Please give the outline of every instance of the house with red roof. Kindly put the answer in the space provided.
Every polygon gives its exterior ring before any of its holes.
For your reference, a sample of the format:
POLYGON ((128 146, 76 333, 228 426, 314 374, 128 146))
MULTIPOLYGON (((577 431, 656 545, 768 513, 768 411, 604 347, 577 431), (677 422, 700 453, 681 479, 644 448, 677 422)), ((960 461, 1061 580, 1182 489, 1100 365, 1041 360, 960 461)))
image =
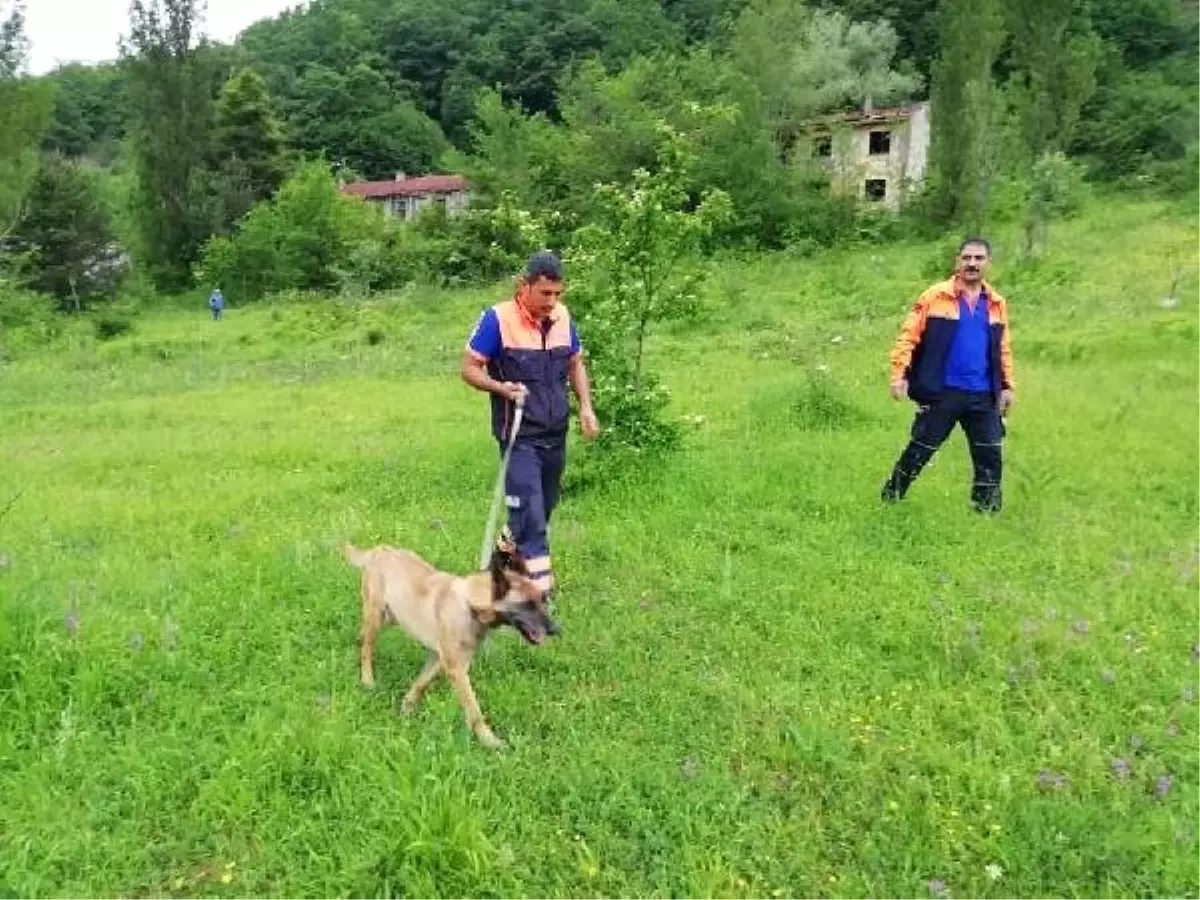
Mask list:
POLYGON ((345 183, 341 188, 342 193, 362 197, 368 201, 382 204, 389 215, 405 220, 413 219, 422 208, 432 204, 443 204, 448 217, 466 210, 469 202, 469 186, 465 178, 459 175, 429 175, 410 177, 401 171, 391 180, 345 183))

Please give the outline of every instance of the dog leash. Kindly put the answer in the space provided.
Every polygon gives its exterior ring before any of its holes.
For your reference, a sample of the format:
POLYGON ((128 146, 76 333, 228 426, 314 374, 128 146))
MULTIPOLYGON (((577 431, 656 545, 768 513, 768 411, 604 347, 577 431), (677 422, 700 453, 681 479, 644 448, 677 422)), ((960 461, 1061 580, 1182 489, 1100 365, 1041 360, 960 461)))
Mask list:
POLYGON ((516 402, 516 412, 505 451, 502 460, 485 529, 479 560, 479 570, 487 570, 495 536, 495 531, 500 504, 503 497, 507 469, 509 465, 511 454, 522 419, 525 399, 523 393, 516 402))

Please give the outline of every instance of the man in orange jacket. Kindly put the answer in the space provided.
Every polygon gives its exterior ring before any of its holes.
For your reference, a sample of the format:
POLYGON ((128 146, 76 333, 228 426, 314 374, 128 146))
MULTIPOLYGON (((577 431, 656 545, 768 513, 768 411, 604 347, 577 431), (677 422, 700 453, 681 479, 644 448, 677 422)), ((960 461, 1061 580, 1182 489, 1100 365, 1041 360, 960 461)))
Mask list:
POLYGON ((565 464, 570 413, 568 385, 578 398, 580 429, 585 440, 595 439, 599 433, 582 346, 571 315, 560 299, 565 286, 561 260, 548 250, 531 255, 515 296, 483 311, 463 352, 460 369, 464 382, 490 395, 493 433, 501 456, 511 436, 518 399, 523 398, 524 409, 504 483, 508 523, 496 546, 514 545, 525 559, 530 576, 549 597, 556 582, 550 559, 549 522, 558 502, 565 464))
POLYGON ((1003 415, 1015 401, 1010 338, 1006 301, 983 277, 991 257, 991 247, 984 238, 969 238, 960 245, 954 278, 933 285, 923 292, 907 315, 891 354, 891 396, 898 401, 907 396, 918 405, 910 440, 881 491, 885 502, 902 500, 914 480, 959 423, 966 435, 975 472, 970 498, 976 511, 997 513, 1001 507, 1003 415))

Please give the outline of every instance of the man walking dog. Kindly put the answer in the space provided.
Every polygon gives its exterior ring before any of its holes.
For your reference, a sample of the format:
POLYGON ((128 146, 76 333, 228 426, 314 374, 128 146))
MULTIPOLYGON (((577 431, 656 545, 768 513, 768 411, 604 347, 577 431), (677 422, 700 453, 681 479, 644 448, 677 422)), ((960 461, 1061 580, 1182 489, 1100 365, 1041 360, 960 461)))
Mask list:
POLYGON ((490 394, 492 432, 502 455, 510 439, 518 403, 523 401, 523 410, 505 478, 505 500, 508 511, 508 538, 525 560, 529 577, 547 594, 555 587, 547 529, 557 503, 565 461, 570 409, 567 387, 568 382, 578 398, 581 433, 586 440, 594 439, 599 433, 580 341, 567 308, 559 301, 565 285, 560 258, 546 250, 530 256, 515 296, 483 311, 465 348, 461 362, 461 378, 472 387, 490 394))
POLYGON ((909 396, 918 406, 909 441, 883 487, 882 500, 892 503, 903 498, 914 480, 959 423, 966 434, 974 470, 971 500, 977 512, 998 512, 1001 508, 1003 415, 1015 401, 1011 349, 1006 300, 983 278, 991 258, 991 247, 984 238, 969 238, 960 245, 954 277, 926 288, 907 315, 891 354, 891 396, 897 401, 909 396))

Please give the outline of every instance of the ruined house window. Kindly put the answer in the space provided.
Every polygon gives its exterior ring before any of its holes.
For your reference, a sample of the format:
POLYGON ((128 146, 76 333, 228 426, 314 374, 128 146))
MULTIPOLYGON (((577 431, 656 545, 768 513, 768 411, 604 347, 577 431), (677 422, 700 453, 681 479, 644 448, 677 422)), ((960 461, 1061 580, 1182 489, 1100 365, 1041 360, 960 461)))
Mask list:
POLYGON ((818 157, 830 157, 832 154, 832 140, 831 136, 825 135, 816 137, 814 144, 814 155, 818 157))
POLYGON ((887 183, 886 179, 866 179, 864 186, 864 192, 867 199, 876 202, 882 201, 886 199, 887 189, 887 183))
POLYGON ((890 144, 891 132, 884 130, 874 130, 869 133, 869 153, 872 155, 886 155, 890 153, 890 144))

